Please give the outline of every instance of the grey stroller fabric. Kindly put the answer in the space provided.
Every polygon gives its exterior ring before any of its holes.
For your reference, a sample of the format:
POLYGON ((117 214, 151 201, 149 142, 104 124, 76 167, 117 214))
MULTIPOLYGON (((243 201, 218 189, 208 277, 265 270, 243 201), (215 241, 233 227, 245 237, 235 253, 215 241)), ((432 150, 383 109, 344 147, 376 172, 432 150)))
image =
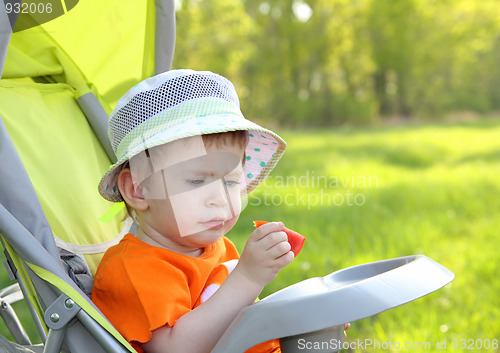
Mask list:
POLYGON ((64 249, 59 248, 60 257, 65 268, 67 272, 70 277, 85 294, 90 298, 92 293, 93 279, 89 268, 83 256, 72 253, 64 249))

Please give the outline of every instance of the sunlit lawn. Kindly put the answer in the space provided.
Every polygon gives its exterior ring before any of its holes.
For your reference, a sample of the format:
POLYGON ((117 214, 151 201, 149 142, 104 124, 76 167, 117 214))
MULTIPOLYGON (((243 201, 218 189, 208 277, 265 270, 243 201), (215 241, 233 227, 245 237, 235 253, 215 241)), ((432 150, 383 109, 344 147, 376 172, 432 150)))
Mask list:
MULTIPOLYGON (((348 333, 351 340, 370 339, 374 342, 422 345, 422 349, 414 349, 406 351, 437 351, 436 342, 447 340, 447 351, 461 352, 460 344, 478 339, 500 339, 500 257, 498 253, 500 246, 500 121, 488 120, 482 122, 354 129, 350 130, 335 129, 316 131, 281 131, 288 144, 287 152, 266 183, 251 195, 236 227, 229 235, 241 251, 255 219, 279 220, 308 237, 303 251, 264 291, 263 296, 306 278, 325 275, 345 267, 373 261, 414 254, 425 254, 453 271, 457 277, 452 284, 428 296, 400 307, 354 323, 348 333), (456 342, 458 349, 451 349, 456 342)), ((367 347, 355 351, 404 351, 367 347)), ((1 323, 0 333, 6 334, 1 323)))
MULTIPOLYGON (((329 130, 300 132, 283 131, 282 136, 288 141, 288 150, 269 180, 251 197, 232 236, 242 250, 244 242, 243 234, 251 231, 251 219, 280 220, 308 237, 302 253, 265 290, 263 296, 308 277, 323 276, 339 269, 367 262, 414 254, 425 254, 453 271, 457 277, 452 284, 428 296, 400 307, 354 323, 348 338, 384 342, 421 344, 421 351, 437 351, 436 342, 447 340, 447 351, 456 343, 459 352, 464 339, 468 348, 474 339, 500 339, 500 236, 500 122, 492 120, 479 123, 427 125, 349 130, 329 130)), ((367 352, 388 350, 365 348, 367 352)))

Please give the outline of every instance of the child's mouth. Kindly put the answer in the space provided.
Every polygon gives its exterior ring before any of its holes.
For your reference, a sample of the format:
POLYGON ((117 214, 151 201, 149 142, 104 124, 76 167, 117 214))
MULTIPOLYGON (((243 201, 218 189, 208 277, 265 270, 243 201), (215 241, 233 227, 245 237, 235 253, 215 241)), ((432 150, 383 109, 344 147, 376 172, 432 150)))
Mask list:
POLYGON ((209 220, 211 221, 203 222, 202 223, 206 228, 216 230, 221 229, 224 225, 225 221, 223 220, 209 220))

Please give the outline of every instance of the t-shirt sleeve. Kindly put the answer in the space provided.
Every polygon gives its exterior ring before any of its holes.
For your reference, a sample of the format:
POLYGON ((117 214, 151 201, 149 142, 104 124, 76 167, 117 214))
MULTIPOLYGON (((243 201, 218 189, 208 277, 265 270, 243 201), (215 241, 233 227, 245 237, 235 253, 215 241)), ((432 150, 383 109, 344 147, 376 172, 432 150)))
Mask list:
POLYGON ((127 341, 148 342, 151 338, 151 332, 163 326, 173 326, 178 318, 191 310, 192 305, 189 293, 188 281, 184 273, 167 263, 163 262, 151 256, 129 260, 118 257, 107 263, 99 271, 95 278, 92 299, 97 306, 123 336, 127 341))
POLYGON ((225 250, 224 256, 222 262, 228 261, 234 259, 239 259, 239 254, 237 249, 232 241, 226 237, 223 237, 224 244, 225 250))

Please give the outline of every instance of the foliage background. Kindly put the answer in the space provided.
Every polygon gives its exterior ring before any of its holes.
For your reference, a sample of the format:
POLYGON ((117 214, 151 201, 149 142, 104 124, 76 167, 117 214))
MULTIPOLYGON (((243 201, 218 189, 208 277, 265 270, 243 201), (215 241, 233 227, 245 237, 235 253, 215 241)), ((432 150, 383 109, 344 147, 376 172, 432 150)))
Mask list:
POLYGON ((254 119, 295 126, 326 126, 346 123, 357 124, 392 119, 445 119, 451 115, 472 116, 498 111, 500 106, 500 91, 496 88, 500 78, 500 16, 500 3, 495 0, 474 1, 466 0, 404 0, 302 0, 244 1, 222 0, 216 1, 182 0, 177 13, 177 39, 174 67, 207 68, 231 78, 239 92, 245 114, 254 119))

